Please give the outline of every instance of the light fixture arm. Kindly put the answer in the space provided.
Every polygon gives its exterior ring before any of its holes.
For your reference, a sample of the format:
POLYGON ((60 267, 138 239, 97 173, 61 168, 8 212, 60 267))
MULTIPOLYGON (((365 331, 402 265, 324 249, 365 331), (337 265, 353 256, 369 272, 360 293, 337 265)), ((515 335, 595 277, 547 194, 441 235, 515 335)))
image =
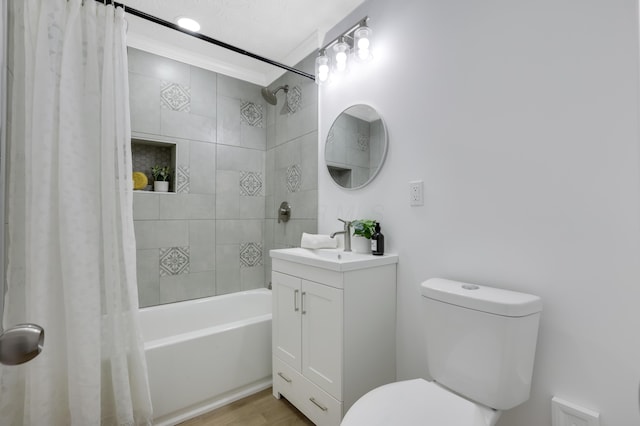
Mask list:
POLYGON ((351 27, 346 31, 339 36, 335 38, 325 45, 319 49, 320 51, 329 49, 336 44, 343 38, 350 40, 352 45, 354 38, 354 34, 357 29, 364 26, 368 26, 367 24, 369 20, 369 16, 366 16, 356 24, 351 27))

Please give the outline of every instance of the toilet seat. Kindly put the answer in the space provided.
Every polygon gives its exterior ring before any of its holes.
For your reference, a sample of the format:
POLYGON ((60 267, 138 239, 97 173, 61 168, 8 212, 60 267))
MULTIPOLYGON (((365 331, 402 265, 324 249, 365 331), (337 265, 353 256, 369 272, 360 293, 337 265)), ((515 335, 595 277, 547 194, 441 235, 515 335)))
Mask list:
POLYGON ((387 426, 391 425, 408 426, 488 426, 494 425, 501 413, 463 398, 445 389, 434 382, 430 382, 423 379, 415 379, 388 384, 374 389, 359 399, 349 410, 342 421, 341 426, 387 426))

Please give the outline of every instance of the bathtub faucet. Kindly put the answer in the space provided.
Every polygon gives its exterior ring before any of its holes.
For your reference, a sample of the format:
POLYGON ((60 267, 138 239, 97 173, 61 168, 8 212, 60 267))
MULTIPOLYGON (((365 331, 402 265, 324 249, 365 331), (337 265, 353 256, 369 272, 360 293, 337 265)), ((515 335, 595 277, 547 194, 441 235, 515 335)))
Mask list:
POLYGON ((334 238, 336 235, 340 234, 344 234, 344 251, 347 252, 351 252, 351 239, 350 241, 351 233, 351 221, 349 221, 338 218, 338 220, 344 223, 344 229, 341 231, 333 232, 335 233, 330 234, 330 238, 334 238))

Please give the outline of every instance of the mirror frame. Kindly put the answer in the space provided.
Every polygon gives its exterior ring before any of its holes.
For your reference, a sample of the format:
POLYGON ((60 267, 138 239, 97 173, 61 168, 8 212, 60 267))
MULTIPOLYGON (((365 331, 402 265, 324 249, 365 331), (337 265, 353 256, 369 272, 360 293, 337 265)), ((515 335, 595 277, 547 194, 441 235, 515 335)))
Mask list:
POLYGON ((380 172, 386 160, 389 145, 388 128, 383 118, 376 108, 367 104, 360 103, 358 104, 353 104, 346 108, 336 116, 331 125, 324 141, 324 156, 323 158, 326 170, 329 176, 336 186, 345 190, 355 190, 360 189, 370 184, 380 172), (347 114, 348 110, 355 107, 366 107, 374 111, 377 115, 382 125, 383 147, 380 159, 378 166, 373 174, 370 174, 369 178, 361 185, 352 187, 347 187, 340 185, 336 179, 333 176, 329 170, 329 165, 326 158, 327 152, 328 137, 337 121, 343 114, 347 114))

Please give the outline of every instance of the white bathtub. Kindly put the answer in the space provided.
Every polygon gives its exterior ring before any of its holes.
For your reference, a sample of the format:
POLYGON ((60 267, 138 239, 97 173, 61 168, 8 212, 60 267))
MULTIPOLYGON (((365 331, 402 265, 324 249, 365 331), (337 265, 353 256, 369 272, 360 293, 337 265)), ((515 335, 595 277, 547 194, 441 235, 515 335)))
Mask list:
POLYGON ((271 383, 271 293, 267 288, 140 309, 141 326, 144 339, 155 425, 172 425, 214 409, 269 387, 271 383))

